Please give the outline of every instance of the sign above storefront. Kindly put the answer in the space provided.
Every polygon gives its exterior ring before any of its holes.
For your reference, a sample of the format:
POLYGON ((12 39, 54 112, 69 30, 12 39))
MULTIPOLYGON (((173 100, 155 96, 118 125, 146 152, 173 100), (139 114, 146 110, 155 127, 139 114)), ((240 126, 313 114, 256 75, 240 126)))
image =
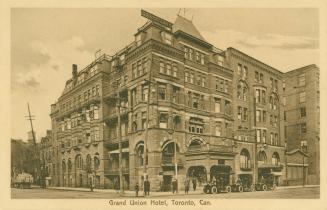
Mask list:
POLYGON ((171 28, 173 24, 172 23, 157 16, 144 10, 141 10, 141 16, 142 16, 152 21, 160 24, 166 27, 171 28))

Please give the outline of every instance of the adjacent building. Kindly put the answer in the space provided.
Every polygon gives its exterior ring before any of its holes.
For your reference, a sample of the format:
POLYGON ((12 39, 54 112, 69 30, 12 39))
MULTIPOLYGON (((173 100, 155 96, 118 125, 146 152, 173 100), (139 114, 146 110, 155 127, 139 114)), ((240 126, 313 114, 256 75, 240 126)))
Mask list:
POLYGON ((136 183, 142 184, 145 178, 150 180, 152 190, 170 190, 172 179, 177 178, 181 189, 186 178, 195 180, 199 186, 211 179, 212 173, 222 170, 233 175, 228 177, 231 184, 238 178, 245 180, 257 180, 269 174, 273 175, 277 184, 283 184, 286 179, 286 168, 283 94, 283 73, 276 69, 234 48, 223 50, 217 48, 204 39, 191 21, 178 15, 174 24, 142 10, 142 15, 149 20, 135 32, 135 40, 113 56, 102 55, 85 68, 78 70, 76 65, 72 65, 72 78, 67 81, 64 91, 55 104, 51 105, 52 133, 52 149, 51 176, 51 184, 56 186, 89 187, 90 180, 94 180, 96 188, 112 188, 119 182, 123 182, 124 189, 133 189, 136 183), (123 180, 119 178, 120 168, 123 174, 123 180), (120 166, 119 161, 120 156, 122 161, 120 166))
POLYGON ((306 179, 305 183, 312 184, 319 184, 320 176, 320 129, 320 111, 319 76, 319 68, 315 65, 311 65, 290 71, 284 74, 283 83, 283 101, 285 109, 284 115, 285 127, 285 133, 287 141, 287 151, 297 150, 296 149, 300 150, 308 155, 308 164, 304 166, 307 167, 304 174, 301 168, 302 164, 290 166, 288 170, 288 180, 291 182, 296 182, 293 180, 302 179, 306 179))

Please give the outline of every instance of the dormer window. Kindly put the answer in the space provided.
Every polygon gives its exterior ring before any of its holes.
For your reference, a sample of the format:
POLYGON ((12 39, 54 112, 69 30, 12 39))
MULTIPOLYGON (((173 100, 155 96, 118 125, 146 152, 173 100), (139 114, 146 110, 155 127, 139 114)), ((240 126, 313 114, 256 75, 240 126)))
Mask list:
POLYGON ((169 45, 172 45, 172 35, 166 32, 162 32, 162 38, 163 42, 169 45))

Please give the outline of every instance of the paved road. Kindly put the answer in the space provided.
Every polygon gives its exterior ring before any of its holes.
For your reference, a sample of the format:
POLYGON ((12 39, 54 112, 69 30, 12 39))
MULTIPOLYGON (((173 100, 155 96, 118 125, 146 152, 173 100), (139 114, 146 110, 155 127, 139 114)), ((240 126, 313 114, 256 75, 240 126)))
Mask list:
MULTIPOLYGON (((240 199, 244 198, 267 199, 310 199, 319 198, 320 192, 320 187, 311 187, 303 188, 299 188, 294 188, 278 189, 274 191, 268 191, 264 192, 260 191, 254 192, 232 193, 226 193, 211 195, 213 194, 201 194, 200 192, 196 194, 193 193, 188 195, 181 193, 174 195, 168 193, 164 195, 160 194, 153 193, 148 198, 173 199, 179 198, 182 199, 216 199, 235 198, 240 199)), ((38 199, 62 199, 66 198, 73 199, 93 199, 97 198, 102 199, 112 199, 119 198, 119 194, 112 192, 94 192, 72 191, 63 190, 43 189, 35 188, 37 189, 12 189, 11 194, 12 199, 25 199, 29 198, 38 199)), ((133 197, 132 194, 126 194, 125 197, 133 197)))

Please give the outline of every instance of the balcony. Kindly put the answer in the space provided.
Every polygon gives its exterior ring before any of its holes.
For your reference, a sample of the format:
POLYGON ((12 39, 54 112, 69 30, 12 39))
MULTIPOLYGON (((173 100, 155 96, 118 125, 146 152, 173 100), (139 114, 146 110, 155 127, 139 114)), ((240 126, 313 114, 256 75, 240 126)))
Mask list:
POLYGON ((67 116, 74 112, 79 110, 83 107, 89 106, 91 104, 95 104, 100 103, 101 100, 100 95, 95 95, 97 96, 93 96, 86 100, 82 102, 77 103, 68 108, 67 108, 64 110, 60 110, 57 116, 58 118, 67 116))
MULTIPOLYGON (((162 166, 175 166, 175 157, 173 156, 163 156, 162 159, 162 163, 161 161, 162 166)), ((178 155, 177 154, 176 161, 177 159, 177 164, 178 166, 182 166, 183 164, 182 158, 178 155)))
POLYGON ((250 162, 245 163, 247 162, 240 162, 240 169, 244 171, 250 171, 252 169, 251 164, 250 162))
POLYGON ((214 153, 221 154, 234 155, 233 148, 232 146, 220 145, 195 145, 197 146, 192 146, 188 147, 186 154, 188 155, 199 154, 206 154, 204 153, 216 154, 214 153))

